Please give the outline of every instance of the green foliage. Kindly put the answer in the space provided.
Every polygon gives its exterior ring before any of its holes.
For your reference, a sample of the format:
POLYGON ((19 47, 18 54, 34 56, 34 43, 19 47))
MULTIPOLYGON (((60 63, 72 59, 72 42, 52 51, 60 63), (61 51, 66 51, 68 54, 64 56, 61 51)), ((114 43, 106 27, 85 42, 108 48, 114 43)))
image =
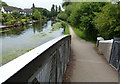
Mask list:
POLYGON ((70 4, 70 2, 64 2, 62 5, 63 9, 64 8, 70 4))
POLYGON ((26 22, 28 20, 24 19, 21 19, 22 22, 26 22))
POLYGON ((88 41, 92 42, 93 44, 97 43, 92 39, 94 38, 90 35, 86 35, 86 33, 82 31, 77 28, 72 27, 74 28, 73 29, 76 34, 76 35, 85 40, 88 41))
POLYGON ((120 5, 113 4, 109 4, 107 5, 104 7, 103 7, 101 12, 100 13, 96 13, 96 18, 95 16, 94 22, 96 27, 99 32, 99 35, 105 37, 107 39, 109 39, 115 37, 120 37, 120 5))
POLYGON ((20 16, 20 15, 19 11, 15 10, 14 11, 13 9, 12 14, 15 18, 19 18, 20 16))
POLYGON ((55 31, 61 28, 62 28, 62 27, 61 23, 57 22, 58 23, 53 24, 51 31, 55 31))
POLYGON ((6 3, 1 1, 0 4, 0 5, 4 6, 8 6, 6 3))
POLYGON ((23 24, 25 24, 26 21, 27 23, 27 19, 22 19, 19 21, 23 24))
POLYGON ((62 20, 66 21, 66 20, 68 17, 68 15, 64 12, 62 12, 58 14, 57 17, 62 20))
POLYGON ((69 35, 70 33, 68 24, 64 22, 61 22, 64 29, 64 34, 69 35))
POLYGON ((86 39, 91 40, 95 41, 97 36, 103 36, 104 38, 109 39, 115 37, 120 37, 120 5, 118 4, 114 4, 102 2, 96 2, 92 3, 94 2, 88 3, 80 3, 70 2, 67 2, 63 3, 63 8, 64 6, 65 10, 66 11, 59 13, 57 17, 62 20, 66 21, 72 25, 74 27, 78 29, 77 31, 81 31, 80 33, 84 37, 82 38, 88 38, 86 39), (84 36, 83 34, 84 33, 85 34, 84 36), (81 32, 83 32, 83 33, 82 33, 81 32))
POLYGON ((69 35, 70 34, 69 29, 69 27, 67 23, 59 19, 56 20, 59 21, 61 24, 62 28, 64 28, 64 34, 69 35))
POLYGON ((6 25, 13 24, 17 21, 16 20, 13 16, 14 15, 8 14, 6 14, 2 13, 2 22, 6 24, 6 25))
POLYGON ((53 4, 51 8, 51 15, 52 17, 56 16, 55 5, 53 4))
POLYGON ((33 18, 34 20, 38 20, 42 19, 42 14, 41 16, 40 10, 39 12, 36 8, 33 14, 33 18))
POLYGON ((59 6, 58 13, 62 12, 61 11, 61 6, 59 6))
POLYGON ((36 9, 40 12, 42 16, 44 16, 48 18, 51 17, 50 11, 49 11, 46 9, 45 8, 41 8, 35 7, 34 10, 36 9))
POLYGON ((58 6, 53 4, 51 8, 51 17, 55 17, 61 12, 61 8, 60 4, 58 8, 58 6))

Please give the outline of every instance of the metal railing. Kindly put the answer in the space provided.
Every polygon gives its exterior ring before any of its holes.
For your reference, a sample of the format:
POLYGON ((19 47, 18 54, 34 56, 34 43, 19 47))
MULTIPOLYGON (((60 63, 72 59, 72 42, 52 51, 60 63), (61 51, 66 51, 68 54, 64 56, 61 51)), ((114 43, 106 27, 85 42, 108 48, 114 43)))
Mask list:
POLYGON ((112 65, 120 74, 120 38, 114 38, 112 46, 111 55, 110 56, 110 60, 109 61, 111 65, 112 63, 112 65))
POLYGON ((67 64, 69 61, 70 52, 71 36, 67 35, 65 35, 58 38, 52 40, 40 46, 25 54, 10 62, 6 64, 1 67, 0 68, 0 83, 17 82, 23 82, 35 84, 47 82, 45 83, 54 83, 58 82, 61 83, 62 81, 63 75, 66 69, 67 65, 67 64))

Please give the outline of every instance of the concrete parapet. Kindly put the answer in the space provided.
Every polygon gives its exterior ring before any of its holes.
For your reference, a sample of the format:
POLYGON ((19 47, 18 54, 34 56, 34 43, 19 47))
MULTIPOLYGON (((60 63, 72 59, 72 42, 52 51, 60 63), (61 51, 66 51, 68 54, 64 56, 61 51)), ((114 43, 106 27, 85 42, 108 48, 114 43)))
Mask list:
POLYGON ((113 39, 109 40, 105 40, 101 37, 98 37, 97 40, 97 46, 100 54, 103 54, 109 63, 109 60, 111 52, 112 47, 113 39))

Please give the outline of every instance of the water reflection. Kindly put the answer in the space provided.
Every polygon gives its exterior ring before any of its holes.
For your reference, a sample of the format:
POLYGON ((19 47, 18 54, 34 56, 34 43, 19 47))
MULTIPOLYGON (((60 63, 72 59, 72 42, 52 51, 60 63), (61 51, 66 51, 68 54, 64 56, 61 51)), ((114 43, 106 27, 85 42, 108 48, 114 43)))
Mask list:
POLYGON ((37 32, 41 32, 44 27, 42 26, 45 25, 46 25, 46 23, 40 22, 36 22, 32 24, 29 24, 22 26, 15 27, 3 29, 1 30, 0 37, 2 36, 2 38, 7 36, 11 36, 15 35, 16 36, 24 33, 28 28, 32 28, 33 29, 33 33, 37 32))
POLYGON ((21 55, 38 46, 50 40, 60 36, 62 35, 63 29, 61 28, 55 31, 51 31, 52 27, 51 29, 51 24, 53 24, 53 22, 52 21, 48 21, 46 24, 46 22, 40 23, 42 22, 38 22, 31 24, 25 25, 23 26, 11 28, 5 29, 0 34, 0 42, 3 42, 0 45, 0 51, 3 51, 1 52, 0 53, 1 56, 0 59, 2 59, 2 61, 0 61, 0 64, 4 64, 21 55))

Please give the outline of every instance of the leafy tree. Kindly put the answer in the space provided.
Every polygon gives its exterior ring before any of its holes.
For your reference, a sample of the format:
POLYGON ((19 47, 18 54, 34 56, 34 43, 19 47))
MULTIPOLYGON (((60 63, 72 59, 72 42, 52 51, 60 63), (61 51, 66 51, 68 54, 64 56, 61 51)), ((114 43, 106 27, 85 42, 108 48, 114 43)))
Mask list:
POLYGON ((68 7, 66 6, 70 5, 71 2, 64 2, 62 5, 63 8, 68 7))
POLYGON ((57 17, 62 20, 66 21, 66 20, 68 17, 68 15, 64 12, 62 12, 58 14, 57 17))
POLYGON ((32 8, 35 8, 34 2, 32 8))
POLYGON ((101 8, 105 6, 107 4, 105 3, 82 3, 68 2, 70 3, 66 2, 64 4, 63 2, 64 9, 65 7, 65 11, 64 13, 60 13, 58 16, 58 18, 62 19, 63 20, 67 21, 73 26, 84 32, 86 35, 87 36, 88 36, 87 38, 92 40, 96 40, 97 35, 98 31, 95 27, 95 26, 94 22, 93 22, 96 15, 95 13, 97 13, 101 12, 101 8), (63 17, 66 16, 68 17, 63 17))
POLYGON ((41 16, 40 10, 39 12, 36 8, 35 11, 33 14, 33 18, 34 20, 38 20, 42 19, 42 14, 41 16))
POLYGON ((108 4, 104 7, 103 7, 101 12, 100 13, 96 13, 96 18, 95 16, 94 22, 96 27, 99 32, 99 35, 105 37, 103 38, 109 39, 115 37, 120 37, 120 12, 119 8, 120 10, 120 5, 116 4, 108 4))
POLYGON ((9 6, 4 2, 0 2, 2 6, 9 6))
POLYGON ((19 11, 15 10, 14 11, 13 9, 12 14, 15 18, 19 18, 20 16, 20 15, 19 11))
POLYGON ((58 14, 58 8, 56 4, 55 12, 56 10, 55 15, 56 17, 58 14))
POLYGON ((32 6, 33 14, 35 10, 35 7, 34 2, 32 6))
POLYGON ((36 7, 35 9, 37 9, 41 14, 41 15, 46 17, 49 18, 51 17, 51 15, 50 11, 46 10, 48 9, 36 7))
POLYGON ((59 4, 58 13, 62 12, 61 11, 61 6, 59 4))
POLYGON ((54 17, 55 15, 55 11, 56 13, 55 9, 55 5, 53 4, 51 8, 51 16, 54 17))
POLYGON ((12 14, 8 14, 2 13, 2 24, 5 24, 3 23, 8 24, 13 24, 18 20, 14 18, 12 14))
POLYGON ((56 8, 56 12, 58 12, 58 9, 57 4, 55 10, 56 8))

